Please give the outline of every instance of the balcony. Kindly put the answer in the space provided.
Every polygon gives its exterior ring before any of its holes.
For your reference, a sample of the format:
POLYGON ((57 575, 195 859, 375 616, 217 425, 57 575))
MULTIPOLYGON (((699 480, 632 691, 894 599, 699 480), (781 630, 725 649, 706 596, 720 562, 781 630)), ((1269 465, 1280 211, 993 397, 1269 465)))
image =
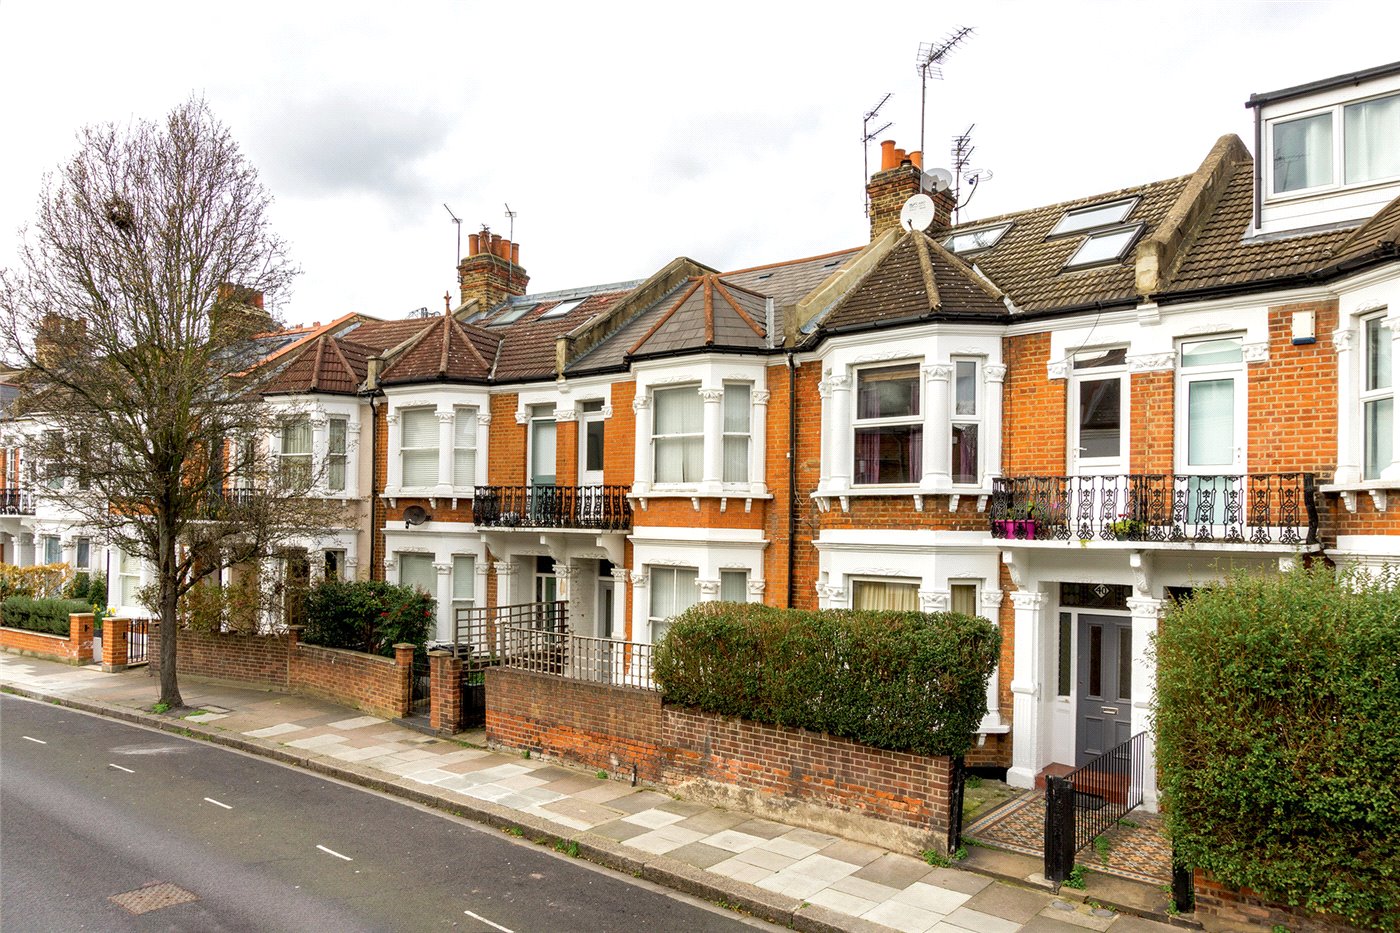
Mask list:
POLYGON ((629 529, 632 524, 632 508, 626 497, 630 487, 619 485, 569 486, 537 485, 533 486, 476 486, 473 501, 473 517, 477 527, 534 529, 543 528, 618 531, 629 529))
POLYGON ((246 519, 251 507, 259 496, 259 491, 248 487, 230 487, 220 491, 210 493, 199 505, 194 516, 196 521, 224 521, 246 519))
POLYGON ((1234 475, 1135 474, 1127 475, 1020 477, 994 479, 989 518, 994 540, 1082 543, 1095 542, 1141 542, 1165 544, 1221 544, 1301 546, 1317 544, 1316 476, 1308 472, 1234 475))
POLYGON ((35 515, 35 504, 33 491, 24 489, 9 488, 0 490, 0 515, 35 515))

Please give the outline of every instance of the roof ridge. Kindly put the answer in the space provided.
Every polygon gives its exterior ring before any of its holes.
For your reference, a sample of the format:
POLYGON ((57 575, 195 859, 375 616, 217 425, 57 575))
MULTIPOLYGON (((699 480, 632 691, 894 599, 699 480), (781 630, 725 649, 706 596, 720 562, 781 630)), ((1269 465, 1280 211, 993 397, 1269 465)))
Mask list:
POLYGON ((926 243, 927 239, 922 232, 911 229, 906 236, 912 242, 917 258, 926 293, 929 313, 940 311, 942 304, 935 275, 932 266, 932 261, 929 255, 926 243))
POLYGON ((928 246, 943 259, 966 273, 966 277, 974 281, 990 297, 1001 302, 1005 296, 1004 292, 989 279, 973 264, 967 262, 956 254, 942 246, 937 240, 923 234, 928 246))
POLYGON ((385 355, 393 358, 386 361, 380 374, 386 374, 423 340, 432 329, 432 325, 426 325, 417 332, 393 347, 389 348, 385 355))
POLYGON ((358 374, 355 371, 353 367, 345 356, 338 339, 332 338, 331 345, 337 357, 345 369, 353 384, 358 374))
POLYGON ((636 353, 670 318, 689 297, 699 288, 703 277, 696 277, 691 280, 692 284, 678 299, 626 353, 629 355, 636 353))
POLYGON ((785 260, 738 269, 720 273, 722 277, 736 275, 789 265, 794 265, 833 257, 846 254, 859 252, 864 246, 859 246, 790 260, 785 260))
POLYGON ((490 365, 480 353, 471 339, 469 334, 463 329, 461 323, 452 318, 452 325, 459 333, 462 339, 471 353, 484 370, 490 370, 490 365))
POLYGON ((715 333, 714 320, 714 303, 713 299, 714 287, 714 276, 708 275, 703 278, 703 303, 705 326, 705 346, 713 346, 715 333))
POLYGON ((320 389, 320 372, 326 340, 324 334, 317 339, 314 345, 315 354, 312 364, 310 387, 314 392, 320 389))

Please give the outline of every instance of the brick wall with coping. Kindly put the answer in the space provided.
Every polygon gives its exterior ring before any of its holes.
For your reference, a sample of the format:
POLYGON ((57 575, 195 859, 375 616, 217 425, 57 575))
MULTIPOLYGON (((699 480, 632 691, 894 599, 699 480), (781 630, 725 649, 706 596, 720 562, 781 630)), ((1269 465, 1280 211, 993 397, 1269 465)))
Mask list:
POLYGON ((65 636, 16 628, 0 627, 0 648, 14 653, 77 665, 89 664, 94 661, 93 644, 94 616, 90 612, 69 615, 69 634, 65 636))
POLYGON ((1221 926, 1227 928, 1245 927, 1263 929, 1282 927, 1294 933, 1335 933, 1339 930, 1357 929, 1344 922, 1302 909, 1269 901, 1247 888, 1233 888, 1219 881, 1203 869, 1196 869, 1194 873, 1195 911, 1197 919, 1213 918, 1217 923, 1207 922, 1208 927, 1221 926))
MULTIPOLYGON (((300 643, 295 631, 284 634, 209 633, 180 628, 177 643, 177 673, 242 684, 255 684, 327 699, 389 718, 403 717, 408 711, 412 651, 393 659, 363 653, 300 643)), ((156 677, 160 669, 160 626, 152 621, 148 653, 149 670, 156 677)))
POLYGON ((488 742, 498 745, 526 749, 626 776, 660 784, 688 796, 767 815, 781 814, 784 821, 857 837, 877 830, 909 852, 942 846, 948 824, 950 760, 873 748, 847 739, 801 729, 760 724, 662 704, 660 693, 588 683, 509 669, 490 669, 486 674, 488 742))

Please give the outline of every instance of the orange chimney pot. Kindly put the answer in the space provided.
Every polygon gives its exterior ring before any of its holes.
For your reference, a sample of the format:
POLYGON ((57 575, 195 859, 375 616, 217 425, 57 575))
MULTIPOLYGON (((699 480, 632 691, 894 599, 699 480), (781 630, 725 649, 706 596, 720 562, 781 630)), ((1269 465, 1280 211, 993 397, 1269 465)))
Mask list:
POLYGON ((890 169, 896 167, 898 163, 895 159, 895 140, 885 140, 880 143, 881 149, 881 171, 885 171, 890 169))
POLYGON ((510 260, 514 265, 519 265, 520 253, 519 243, 512 243, 510 247, 510 260))
POLYGON ((909 154, 909 159, 914 166, 922 170, 922 151, 914 151, 909 154))
POLYGON ((480 247, 480 235, 476 233, 469 234, 469 256, 474 256, 478 254, 480 247))

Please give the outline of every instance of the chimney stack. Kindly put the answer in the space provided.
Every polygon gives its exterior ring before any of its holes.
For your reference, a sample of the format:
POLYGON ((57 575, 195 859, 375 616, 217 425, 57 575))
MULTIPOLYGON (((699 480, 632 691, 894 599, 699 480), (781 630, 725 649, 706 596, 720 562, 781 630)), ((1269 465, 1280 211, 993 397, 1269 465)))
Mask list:
MULTIPOLYGON (((921 192, 922 168, 922 153, 918 151, 908 152, 897 147, 894 140, 883 140, 881 144, 881 166, 879 171, 870 178, 867 184, 871 237, 872 242, 892 227, 898 227, 901 209, 908 199, 921 192)), ((926 232, 932 237, 941 237, 950 227, 955 202, 951 191, 937 192, 928 189, 927 194, 934 200, 935 219, 926 232)))
POLYGON ((494 308, 508 298, 525 295, 529 279, 520 262, 520 245, 489 231, 484 225, 480 232, 469 235, 469 255, 460 261, 458 268, 461 303, 476 299, 486 308, 494 308))

